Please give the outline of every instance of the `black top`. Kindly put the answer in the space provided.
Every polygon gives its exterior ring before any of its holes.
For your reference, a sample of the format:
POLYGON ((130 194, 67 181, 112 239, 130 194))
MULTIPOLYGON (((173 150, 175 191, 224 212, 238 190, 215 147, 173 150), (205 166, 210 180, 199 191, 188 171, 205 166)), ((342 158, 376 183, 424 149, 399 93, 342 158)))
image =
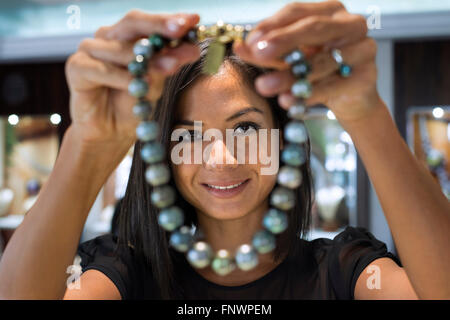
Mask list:
MULTIPOLYGON (((180 284, 185 293, 185 299, 227 299, 231 300, 246 299, 354 299, 354 289, 359 275, 373 260, 384 257, 390 257, 401 267, 399 259, 387 250, 386 245, 374 237, 370 232, 363 228, 348 227, 332 240, 322 238, 309 241, 299 239, 303 244, 302 254, 294 259, 285 259, 271 271, 257 280, 238 286, 224 286, 213 283, 204 278, 183 258, 183 262, 176 265, 176 271, 180 279, 180 284)), ((89 269, 95 269, 105 274, 117 287, 123 299, 158 299, 155 293, 155 286, 149 268, 142 268, 129 257, 118 257, 114 255, 114 251, 117 239, 115 235, 107 234, 83 243, 78 247, 78 253, 82 259, 81 265, 83 272, 89 269)))

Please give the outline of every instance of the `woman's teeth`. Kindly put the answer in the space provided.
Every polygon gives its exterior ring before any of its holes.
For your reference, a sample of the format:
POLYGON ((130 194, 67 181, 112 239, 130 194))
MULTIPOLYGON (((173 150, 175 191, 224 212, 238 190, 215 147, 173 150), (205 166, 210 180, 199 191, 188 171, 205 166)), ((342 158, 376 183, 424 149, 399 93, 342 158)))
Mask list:
POLYGON ((243 182, 241 182, 237 184, 226 186, 216 186, 208 184, 207 183, 208 187, 218 189, 230 189, 235 188, 245 182, 244 180, 243 182))

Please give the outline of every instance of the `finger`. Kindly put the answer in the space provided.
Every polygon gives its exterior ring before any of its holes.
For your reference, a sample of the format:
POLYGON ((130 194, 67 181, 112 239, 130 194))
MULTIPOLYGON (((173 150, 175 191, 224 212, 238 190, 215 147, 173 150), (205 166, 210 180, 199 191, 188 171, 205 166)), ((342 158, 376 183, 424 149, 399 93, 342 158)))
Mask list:
MULTIPOLYGON (((121 66, 127 66, 130 61, 134 60, 135 56, 133 52, 133 43, 124 41, 112 40, 107 40, 100 38, 93 39, 91 38, 87 38, 82 41, 79 46, 79 50, 86 51, 91 57, 121 66)), ((151 59, 149 65, 155 67, 159 72, 163 72, 165 74, 170 74, 173 70, 186 63, 198 59, 200 55, 200 51, 198 46, 192 44, 184 43, 175 48, 168 48, 151 59)))
POLYGON ((255 60, 274 60, 279 59, 287 53, 299 47, 299 45, 314 46, 326 45, 327 43, 345 38, 347 38, 347 43, 355 42, 365 37, 367 33, 367 27, 365 17, 358 15, 346 14, 345 16, 341 15, 335 18, 323 16, 311 16, 301 20, 286 27, 274 30, 264 37, 257 43, 250 47, 255 60))
POLYGON ((246 39, 247 46, 255 42, 265 34, 272 30, 284 27, 308 16, 317 15, 324 15, 329 16, 340 10, 345 10, 345 8, 341 2, 337 1, 325 1, 327 2, 311 3, 304 3, 294 2, 288 4, 272 16, 257 24, 256 26, 248 36, 246 39))
MULTIPOLYGON (((257 91, 264 96, 272 96, 289 90, 296 79, 294 77, 290 69, 289 70, 277 71, 260 76, 256 79, 255 84, 257 91)), ((346 63, 356 68, 360 65, 375 59, 376 53, 376 43, 372 38, 367 38, 362 41, 341 48, 341 52, 345 62, 346 63)), ((327 51, 323 51, 311 57, 311 64, 312 72, 306 77, 310 82, 314 83, 337 73, 339 66, 337 62, 333 58, 331 53, 328 49, 327 51)))
POLYGON ((199 21, 199 16, 196 14, 150 14, 137 10, 133 10, 129 12, 106 33, 105 37, 108 39, 114 39, 124 41, 132 41, 148 35, 156 33, 171 38, 181 38, 188 30, 196 25, 199 21))
POLYGON ((92 58, 86 51, 77 51, 76 53, 70 56, 66 63, 66 70, 69 86, 72 89, 80 91, 94 89, 103 86, 121 90, 127 90, 129 83, 132 79, 131 75, 125 69, 118 67, 113 64, 92 58))

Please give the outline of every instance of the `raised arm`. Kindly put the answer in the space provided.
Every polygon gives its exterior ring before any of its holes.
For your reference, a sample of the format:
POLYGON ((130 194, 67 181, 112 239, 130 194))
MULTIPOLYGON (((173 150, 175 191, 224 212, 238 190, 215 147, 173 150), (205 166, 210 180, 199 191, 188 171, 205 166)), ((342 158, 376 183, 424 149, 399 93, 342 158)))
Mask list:
MULTIPOLYGON (((67 267, 72 264, 87 215, 101 187, 135 141, 138 120, 131 111, 136 100, 128 94, 128 85, 131 79, 127 66, 134 56, 132 51, 134 42, 155 32, 171 38, 180 38, 199 21, 198 15, 185 14, 165 15, 154 15, 132 10, 114 25, 100 28, 93 39, 86 39, 81 43, 77 52, 70 56, 66 64, 66 74, 70 91, 70 107, 72 124, 65 134, 55 166, 47 182, 43 187, 36 202, 10 240, 0 262, 0 299, 62 299, 66 291, 67 267)), ((150 76, 151 86, 147 98, 154 101, 159 97, 165 77, 173 73, 182 65, 199 57, 199 48, 189 43, 159 53, 150 60, 150 76)), ((98 291, 90 276, 89 285, 81 298, 98 297, 98 291)), ((87 281, 87 273, 82 278, 87 281)))

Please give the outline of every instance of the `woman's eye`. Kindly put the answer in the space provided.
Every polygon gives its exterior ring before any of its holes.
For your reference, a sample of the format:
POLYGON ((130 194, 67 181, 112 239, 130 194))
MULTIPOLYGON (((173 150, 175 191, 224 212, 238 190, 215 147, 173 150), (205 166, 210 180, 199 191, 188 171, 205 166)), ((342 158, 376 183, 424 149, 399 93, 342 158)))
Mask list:
POLYGON ((201 132, 192 130, 189 130, 182 133, 179 138, 179 142, 189 142, 197 140, 202 140, 203 138, 201 132))
POLYGON ((256 132, 259 128, 260 127, 255 124, 242 124, 237 127, 236 127, 234 131, 234 135, 246 135, 255 134, 256 132))

